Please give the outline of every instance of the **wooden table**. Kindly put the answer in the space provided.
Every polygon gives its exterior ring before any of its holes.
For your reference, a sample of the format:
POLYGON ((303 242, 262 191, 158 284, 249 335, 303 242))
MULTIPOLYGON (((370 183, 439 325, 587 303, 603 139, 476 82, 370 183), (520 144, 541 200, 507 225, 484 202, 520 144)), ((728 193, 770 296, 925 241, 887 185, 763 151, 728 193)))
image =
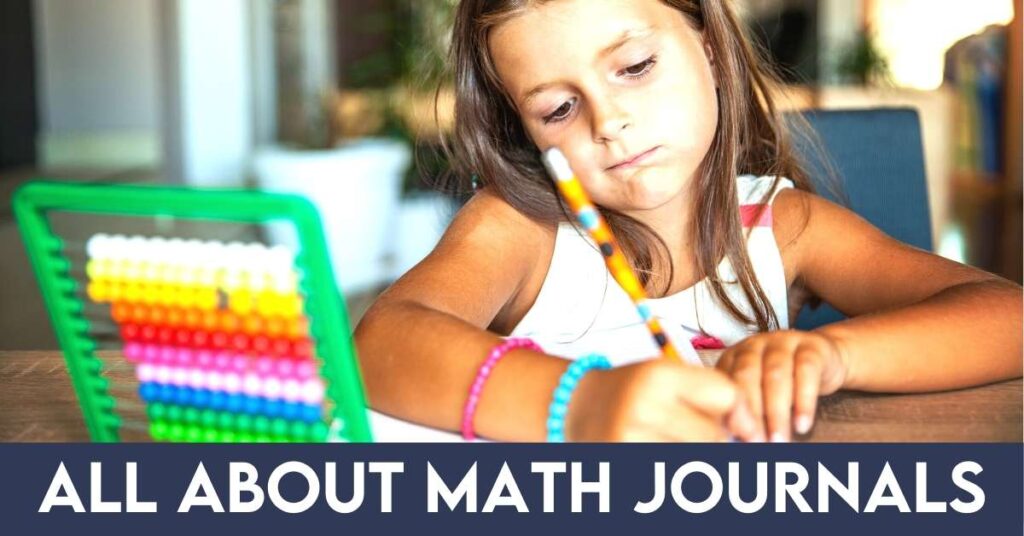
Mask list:
MULTIPOLYGON (((815 429, 804 440, 818 442, 1022 442, 1022 381, 1018 379, 985 386, 948 392, 911 395, 880 395, 850 392, 838 393, 820 400, 815 429)), ((56 351, 0 351, 0 441, 49 442, 89 441, 88 435, 61 354, 56 351)), ((123 381, 131 381, 130 368, 114 368, 111 373, 123 381)), ((706 353, 701 356, 707 363, 716 360, 718 353, 706 353)))

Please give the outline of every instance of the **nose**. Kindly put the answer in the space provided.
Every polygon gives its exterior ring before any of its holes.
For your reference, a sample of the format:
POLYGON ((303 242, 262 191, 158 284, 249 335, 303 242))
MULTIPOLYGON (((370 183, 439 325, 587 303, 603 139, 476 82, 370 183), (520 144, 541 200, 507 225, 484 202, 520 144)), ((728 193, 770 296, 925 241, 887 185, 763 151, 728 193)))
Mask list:
POLYGON ((627 111, 611 98, 605 98, 592 105, 592 116, 594 139, 596 143, 607 143, 618 140, 622 135, 623 131, 632 125, 632 119, 627 111))

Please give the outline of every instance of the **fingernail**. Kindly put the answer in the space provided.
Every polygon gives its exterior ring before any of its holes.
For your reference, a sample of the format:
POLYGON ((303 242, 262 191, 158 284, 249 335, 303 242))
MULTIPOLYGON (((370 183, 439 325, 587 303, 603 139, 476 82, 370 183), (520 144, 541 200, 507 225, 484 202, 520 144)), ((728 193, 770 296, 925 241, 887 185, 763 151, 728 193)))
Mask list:
POLYGON ((776 432, 771 435, 771 442, 776 443, 784 443, 788 442, 788 438, 781 432, 776 432))
POLYGON ((795 423, 795 429, 797 433, 802 435, 807 434, 810 430, 812 426, 812 420, 810 416, 805 415, 801 415, 796 418, 795 423))

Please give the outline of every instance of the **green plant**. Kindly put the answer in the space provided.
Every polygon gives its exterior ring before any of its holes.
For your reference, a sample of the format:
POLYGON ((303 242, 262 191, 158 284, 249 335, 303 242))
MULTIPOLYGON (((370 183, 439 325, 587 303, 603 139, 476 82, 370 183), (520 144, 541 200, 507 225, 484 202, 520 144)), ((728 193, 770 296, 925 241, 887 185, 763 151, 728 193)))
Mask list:
MULTIPOLYGON (((419 138, 417 126, 410 123, 410 110, 417 106, 414 100, 432 99, 435 90, 444 83, 449 35, 457 0, 379 0, 376 8, 354 20, 353 26, 358 29, 357 38, 372 42, 378 42, 379 46, 343 67, 341 75, 345 90, 354 90, 374 101, 361 107, 366 113, 378 114, 382 117, 372 123, 380 126, 368 134, 400 139, 414 148, 416 157, 403 182, 403 193, 425 189, 424 179, 444 172, 448 166, 437 140, 419 138)), ((367 124, 366 118, 349 120, 367 124)))
POLYGON ((445 57, 448 45, 448 34, 452 21, 456 0, 381 0, 377 3, 378 9, 365 13, 354 22, 358 32, 357 38, 380 41, 382 45, 352 62, 342 74, 346 87, 356 89, 375 88, 428 86, 437 84, 443 75, 445 57))
POLYGON ((888 60, 880 48, 874 35, 869 31, 863 31, 849 44, 839 51, 836 71, 842 82, 864 85, 883 85, 890 82, 891 76, 888 60))
POLYGON ((276 98, 276 141, 286 146, 305 149, 323 149, 332 146, 334 142, 331 126, 331 90, 333 83, 327 63, 326 42, 312 47, 307 36, 317 33, 315 28, 308 27, 312 18, 308 13, 323 5, 311 0, 277 0, 272 7, 273 32, 274 86, 276 98))

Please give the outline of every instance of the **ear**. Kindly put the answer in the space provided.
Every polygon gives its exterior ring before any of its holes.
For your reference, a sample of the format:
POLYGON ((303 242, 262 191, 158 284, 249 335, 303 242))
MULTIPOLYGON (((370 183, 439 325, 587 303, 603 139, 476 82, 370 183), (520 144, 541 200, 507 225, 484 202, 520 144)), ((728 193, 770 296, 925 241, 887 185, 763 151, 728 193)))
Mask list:
POLYGON ((706 32, 701 32, 701 42, 703 46, 706 55, 710 64, 714 65, 714 54, 706 32))
POLYGON ((716 67, 714 51, 707 37, 706 32, 701 32, 701 42, 713 76, 715 87, 717 90, 719 86, 718 77, 718 72, 716 67))

